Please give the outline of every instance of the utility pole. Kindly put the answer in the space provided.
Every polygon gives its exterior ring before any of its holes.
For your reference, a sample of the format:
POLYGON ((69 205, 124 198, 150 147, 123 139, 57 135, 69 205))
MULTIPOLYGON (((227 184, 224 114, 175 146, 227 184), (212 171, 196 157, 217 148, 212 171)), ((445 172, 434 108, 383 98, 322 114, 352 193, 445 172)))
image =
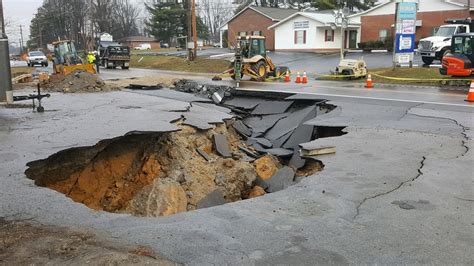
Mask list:
POLYGON ((196 9, 195 0, 192 0, 192 33, 194 46, 193 53, 193 62, 197 57, 197 24, 196 13, 196 9))
POLYGON ((1 28, 0 37, 0 102, 4 102, 6 100, 7 103, 13 103, 13 95, 11 77, 11 71, 8 39, 5 32, 5 24, 3 12, 3 2, 4 1, 0 0, 0 24, 1 28))
POLYGON ((43 48, 43 44, 42 31, 42 27, 40 24, 39 29, 39 33, 40 47, 38 48, 43 48))
POLYGON ((20 55, 23 51, 23 36, 22 29, 22 25, 18 26, 20 27, 20 55))
POLYGON ((191 43, 191 39, 193 30, 192 21, 192 1, 194 0, 187 0, 186 4, 188 13, 187 14, 187 24, 188 22, 187 29, 186 47, 188 50, 188 59, 189 61, 193 61, 194 59, 194 54, 193 56, 194 51, 194 47, 192 47, 191 43))

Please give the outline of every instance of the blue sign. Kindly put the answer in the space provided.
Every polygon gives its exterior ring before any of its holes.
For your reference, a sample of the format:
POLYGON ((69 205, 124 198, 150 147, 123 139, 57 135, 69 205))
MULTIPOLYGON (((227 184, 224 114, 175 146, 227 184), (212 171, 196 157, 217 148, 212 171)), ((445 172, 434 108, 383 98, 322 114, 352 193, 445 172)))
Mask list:
POLYGON ((407 19, 414 19, 416 20, 417 7, 416 3, 412 2, 400 2, 398 6, 398 19, 402 20, 407 19))
POLYGON ((414 52, 415 44, 415 35, 413 34, 396 34, 396 53, 410 53, 414 52))

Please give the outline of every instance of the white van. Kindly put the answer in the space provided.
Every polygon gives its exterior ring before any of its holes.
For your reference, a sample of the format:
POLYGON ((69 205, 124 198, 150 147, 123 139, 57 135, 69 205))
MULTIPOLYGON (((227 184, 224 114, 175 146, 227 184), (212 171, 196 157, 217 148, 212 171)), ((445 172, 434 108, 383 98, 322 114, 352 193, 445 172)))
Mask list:
POLYGON ((134 47, 134 50, 150 50, 151 48, 151 44, 149 43, 143 43, 138 46, 134 47))

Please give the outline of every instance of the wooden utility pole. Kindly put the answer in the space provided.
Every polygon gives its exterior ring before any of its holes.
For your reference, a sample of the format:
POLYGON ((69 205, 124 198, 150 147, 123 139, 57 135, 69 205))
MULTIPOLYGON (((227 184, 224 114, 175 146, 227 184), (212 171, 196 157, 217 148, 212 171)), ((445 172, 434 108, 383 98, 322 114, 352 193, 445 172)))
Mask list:
POLYGON ((23 38, 22 25, 18 26, 20 27, 20 54, 23 53, 23 38))
POLYGON ((194 56, 193 55, 193 50, 190 44, 192 35, 192 3, 191 5, 192 0, 188 0, 186 1, 187 15, 187 35, 185 40, 186 42, 186 47, 188 50, 188 59, 189 61, 193 61, 194 56))
POLYGON ((9 52, 9 45, 7 36, 5 32, 5 23, 3 13, 3 4, 2 0, 0 0, 0 25, 1 29, 0 34, 0 102, 6 101, 8 103, 13 103, 13 95, 11 77, 10 59, 9 52))
POLYGON ((197 57, 197 24, 196 13, 196 9, 195 0, 192 0, 192 33, 194 46, 193 53, 193 62, 197 57))

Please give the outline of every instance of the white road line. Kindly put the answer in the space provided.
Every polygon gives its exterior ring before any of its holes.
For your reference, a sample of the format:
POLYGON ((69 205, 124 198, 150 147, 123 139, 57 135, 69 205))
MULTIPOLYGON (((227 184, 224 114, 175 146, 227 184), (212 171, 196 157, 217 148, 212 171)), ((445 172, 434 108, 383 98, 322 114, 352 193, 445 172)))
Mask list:
MULTIPOLYGON (((299 94, 314 95, 322 96, 337 97, 345 98, 360 99, 375 100, 390 101, 399 102, 416 103, 429 104, 447 106, 469 107, 473 107, 474 109, 474 104, 458 104, 446 103, 436 102, 424 101, 408 100, 389 98, 379 98, 375 97, 359 96, 346 95, 330 94, 317 93, 307 92, 283 91, 279 90, 275 90, 255 89, 247 89, 249 90, 257 91, 262 92, 282 92, 299 94)), ((241 89, 245 92, 246 89, 241 89)))

